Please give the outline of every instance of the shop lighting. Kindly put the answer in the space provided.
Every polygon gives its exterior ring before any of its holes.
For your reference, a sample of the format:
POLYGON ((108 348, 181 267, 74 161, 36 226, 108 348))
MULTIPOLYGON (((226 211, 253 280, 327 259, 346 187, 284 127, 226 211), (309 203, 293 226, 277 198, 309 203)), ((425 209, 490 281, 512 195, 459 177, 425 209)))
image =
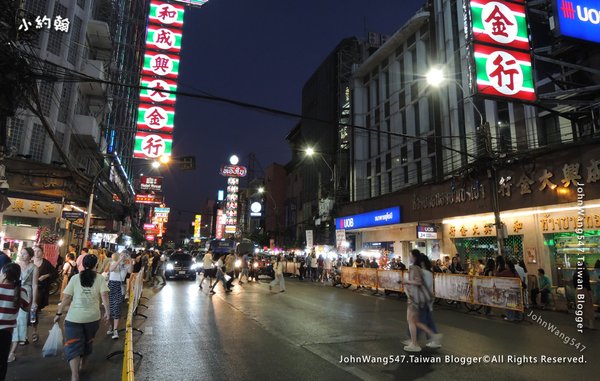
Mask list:
POLYGON ((58 246, 61 247, 63 246, 64 242, 61 238, 58 242, 58 246))
MULTIPOLYGON (((600 207, 600 204, 588 204, 583 206, 563 207, 559 208, 527 210, 515 212, 502 212, 500 215, 502 219, 507 218, 526 216, 534 214, 545 214, 562 212, 569 211, 576 211, 582 209, 587 209, 600 207)), ((485 214, 485 215, 463 218, 444 219, 442 222, 444 224, 467 224, 471 222, 475 222, 485 220, 494 220, 494 214, 485 214)))

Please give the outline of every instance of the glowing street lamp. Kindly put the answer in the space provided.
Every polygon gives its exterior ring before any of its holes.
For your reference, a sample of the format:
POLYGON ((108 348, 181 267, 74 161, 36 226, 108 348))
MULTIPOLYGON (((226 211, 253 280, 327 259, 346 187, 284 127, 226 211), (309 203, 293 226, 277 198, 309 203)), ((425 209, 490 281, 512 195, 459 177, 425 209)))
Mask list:
POLYGON ((229 159, 230 164, 235 165, 237 165, 239 163, 239 159, 237 155, 232 155, 229 159))
POLYGON ((265 191, 264 187, 259 187, 257 190, 259 194, 261 194, 265 192, 265 191))
POLYGON ((168 164, 170 161, 170 156, 164 155, 165 156, 161 156, 159 160, 161 164, 168 164))
POLYGON ((152 167, 152 168, 156 169, 160 167, 161 163, 158 161, 153 161, 151 165, 152 167))
POLYGON ((427 82, 430 86, 439 87, 446 79, 443 70, 439 68, 432 68, 427 72, 426 77, 427 82))
POLYGON ((309 155, 309 157, 314 155, 315 153, 315 152, 314 148, 310 147, 309 147, 307 148, 306 148, 305 152, 308 157, 309 155))

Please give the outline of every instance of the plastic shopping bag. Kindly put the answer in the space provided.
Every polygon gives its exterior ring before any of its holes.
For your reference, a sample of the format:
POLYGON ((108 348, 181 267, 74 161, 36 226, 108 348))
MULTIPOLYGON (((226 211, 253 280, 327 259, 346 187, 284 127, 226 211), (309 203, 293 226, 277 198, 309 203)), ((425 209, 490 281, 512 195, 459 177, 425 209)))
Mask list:
POLYGON ((226 274, 224 274, 225 281, 228 282, 230 281, 232 277, 226 274))
POLYGON ((42 351, 43 357, 51 357, 58 356, 62 350, 63 344, 63 338, 62 331, 58 323, 55 323, 52 328, 49 332, 49 335, 43 347, 42 351))

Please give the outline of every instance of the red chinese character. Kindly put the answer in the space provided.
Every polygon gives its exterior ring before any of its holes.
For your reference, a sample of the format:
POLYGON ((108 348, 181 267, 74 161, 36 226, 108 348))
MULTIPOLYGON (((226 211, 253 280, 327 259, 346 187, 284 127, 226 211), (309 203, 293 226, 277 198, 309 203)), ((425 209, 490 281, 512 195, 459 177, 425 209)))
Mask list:
POLYGON ((147 151, 148 156, 149 155, 159 155, 158 151, 163 145, 163 140, 159 138, 155 141, 154 138, 151 138, 147 140, 147 144, 143 148, 143 150, 147 151), (152 153, 153 149, 155 151, 152 153))
POLYGON ((153 87, 154 91, 150 94, 150 97, 153 97, 158 96, 162 98, 166 97, 166 94, 160 91, 161 90, 165 90, 165 89, 160 82, 159 83, 158 82, 154 88, 153 87))
POLYGON ((153 112, 147 115, 147 118, 148 116, 150 120, 149 123, 151 125, 160 125, 160 121, 161 119, 165 119, 166 118, 159 113, 158 109, 155 108, 153 112))
POLYGON ((161 70, 165 72, 169 69, 168 64, 171 61, 167 58, 161 57, 155 57, 154 62, 153 70, 156 71, 161 70))
MULTIPOLYGON (((518 70, 514 69, 507 69, 502 65, 503 61, 503 57, 499 55, 493 62, 494 65, 496 65, 496 69, 490 73, 490 77, 497 77, 497 82, 500 87, 503 86, 503 75, 507 75, 509 78, 509 83, 505 85, 511 90, 514 90, 514 84, 513 75, 518 74, 518 70)), ((508 60, 503 63, 507 65, 512 65, 517 62, 514 60, 508 60)))
POLYGON ((164 21, 168 16, 168 18, 172 18, 176 16, 176 11, 169 11, 169 7, 170 6, 166 5, 159 10, 158 17, 164 21))
POLYGON ((514 25, 499 9, 497 4, 494 9, 485 22, 489 22, 493 20, 492 25, 492 34, 507 37, 509 36, 506 32, 506 25, 514 25))
POLYGON ((162 29, 158 34, 156 40, 156 44, 166 43, 167 45, 172 46, 171 38, 172 36, 170 32, 168 30, 162 29))

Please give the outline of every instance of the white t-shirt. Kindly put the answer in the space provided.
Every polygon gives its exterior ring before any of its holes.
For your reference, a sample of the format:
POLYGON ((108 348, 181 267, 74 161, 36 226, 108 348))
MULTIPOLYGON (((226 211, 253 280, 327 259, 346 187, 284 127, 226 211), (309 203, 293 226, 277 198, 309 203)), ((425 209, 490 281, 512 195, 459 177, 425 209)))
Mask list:
POLYGON ((100 309, 101 294, 109 291, 105 279, 99 275, 96 276, 92 287, 81 287, 80 272, 72 277, 63 293, 72 296, 72 301, 65 319, 75 323, 88 323, 100 320, 101 316, 100 309))
POLYGON ((332 269, 332 260, 328 258, 326 258, 324 262, 324 267, 325 269, 330 270, 332 269))
MULTIPOLYGON (((109 281, 115 281, 122 282, 126 280, 127 272, 127 267, 122 263, 113 270, 115 271, 110 271, 109 274, 109 281)), ((109 269, 113 264, 112 261, 110 267, 109 265, 109 269)))

